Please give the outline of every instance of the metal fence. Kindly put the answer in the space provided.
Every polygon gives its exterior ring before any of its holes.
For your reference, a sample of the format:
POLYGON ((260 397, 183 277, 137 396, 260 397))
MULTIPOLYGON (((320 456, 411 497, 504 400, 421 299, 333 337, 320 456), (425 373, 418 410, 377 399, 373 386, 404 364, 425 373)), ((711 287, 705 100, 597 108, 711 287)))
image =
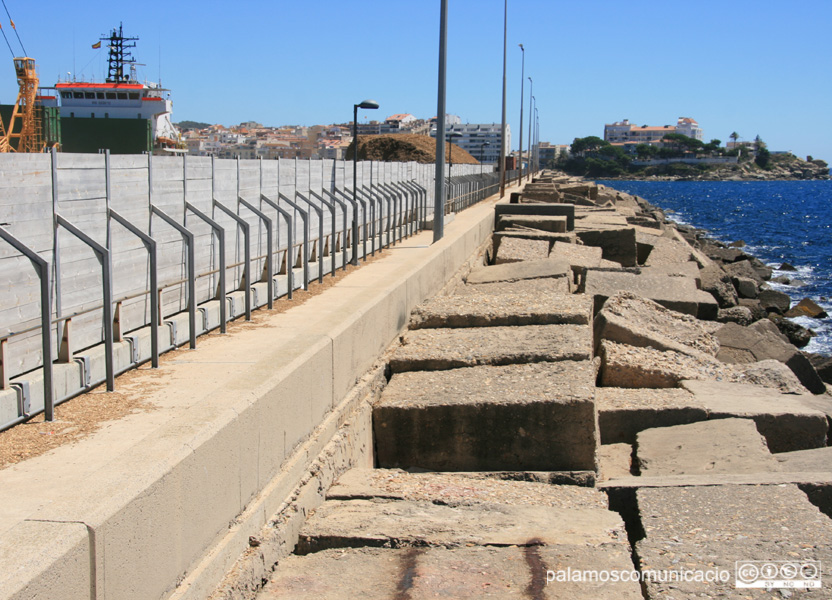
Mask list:
MULTIPOLYGON (((0 250, 0 276, 7 275, 11 283, 6 298, 16 305, 0 308, 0 431, 42 413, 51 421, 56 405, 103 383, 113 391, 116 375, 149 361, 156 368, 160 354, 184 344, 195 349, 198 335, 217 329, 224 333, 228 320, 250 316, 256 306, 272 307, 272 301, 327 275, 419 231, 432 216, 433 166, 410 163, 363 163, 354 195, 351 169, 340 161, 241 161, 181 157, 62 155, 17 160, 24 166, 17 173, 1 162, 0 169, 17 175, 22 183, 0 198, 0 250), (54 369, 73 365, 82 373, 78 384, 56 384, 54 369), (103 373, 93 366, 92 347, 103 351, 103 373), (142 339, 150 339, 146 353, 142 339)), ((479 173, 481 166, 459 165, 463 174, 449 180, 446 213, 457 212, 499 191, 499 173, 479 173)))

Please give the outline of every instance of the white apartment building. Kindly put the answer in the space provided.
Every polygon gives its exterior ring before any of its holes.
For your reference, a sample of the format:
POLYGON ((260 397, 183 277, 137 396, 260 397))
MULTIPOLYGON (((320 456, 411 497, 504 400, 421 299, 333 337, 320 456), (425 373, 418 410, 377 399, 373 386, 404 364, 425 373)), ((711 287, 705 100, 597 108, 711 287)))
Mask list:
MULTIPOLYGON (((501 124, 463 124, 459 123, 446 125, 446 138, 451 142, 469 152, 473 157, 481 162, 494 164, 498 163, 501 151, 501 124), (459 138, 451 134, 460 134, 459 138)), ((511 143, 510 124, 506 123, 506 153, 510 153, 511 143)), ((436 128, 432 127, 430 134, 432 138, 436 136, 436 128)))
POLYGON ((604 130, 604 140, 613 144, 655 144, 660 143, 663 137, 669 133, 681 134, 702 141, 703 137, 703 131, 694 119, 686 117, 678 117, 676 126, 652 126, 644 125, 640 126, 630 123, 628 119, 610 124, 606 124, 604 130))

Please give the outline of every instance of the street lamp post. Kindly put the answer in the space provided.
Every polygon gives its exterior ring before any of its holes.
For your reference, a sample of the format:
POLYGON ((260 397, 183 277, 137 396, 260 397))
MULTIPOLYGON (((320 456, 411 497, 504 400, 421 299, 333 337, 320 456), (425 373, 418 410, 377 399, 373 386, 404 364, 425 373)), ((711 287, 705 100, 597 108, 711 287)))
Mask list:
POLYGON ((504 23, 503 58, 502 91, 502 109, 501 132, 501 148, 500 159, 501 165, 500 194, 500 198, 505 196, 507 151, 506 142, 506 113, 507 101, 506 68, 507 18, 507 0, 504 1, 504 23))
MULTIPOLYGON (((452 153, 453 139, 463 137, 461 133, 452 131, 447 134, 448 140, 448 154, 449 160, 448 183, 448 195, 449 199, 451 198, 453 193, 452 172, 452 153)), ((444 214, 444 207, 443 209, 443 216, 444 214)))
POLYGON ((534 95, 531 95, 530 100, 529 130, 528 150, 529 160, 529 181, 531 181, 531 175, 533 171, 533 131, 532 127, 534 119, 534 112, 536 109, 536 99, 534 95))
POLYGON ((481 172, 481 176, 483 172, 484 147, 489 146, 490 146, 490 142, 488 141, 484 141, 480 146, 480 156, 481 172))
MULTIPOLYGON (((354 201, 353 206, 352 235, 352 265, 358 265, 358 243, 357 190, 357 165, 358 143, 357 117, 359 108, 366 109, 379 109, 379 104, 373 100, 365 100, 358 104, 354 104, 353 133, 354 154, 353 159, 353 197, 354 201)), ((365 246, 365 260, 366 258, 366 244, 365 246)))
POLYGON ((523 44, 519 44, 522 54, 521 81, 520 121, 519 130, 520 131, 519 152, 518 186, 521 184, 522 178, 523 150, 523 115, 524 97, 523 99, 525 77, 524 74, 525 52, 523 44))
POLYGON ((532 180, 531 179, 531 148, 532 116, 533 118, 532 106, 534 98, 533 93, 533 81, 531 77, 528 77, 530 84, 530 98, 529 121, 528 151, 529 161, 529 166, 528 181, 532 180))

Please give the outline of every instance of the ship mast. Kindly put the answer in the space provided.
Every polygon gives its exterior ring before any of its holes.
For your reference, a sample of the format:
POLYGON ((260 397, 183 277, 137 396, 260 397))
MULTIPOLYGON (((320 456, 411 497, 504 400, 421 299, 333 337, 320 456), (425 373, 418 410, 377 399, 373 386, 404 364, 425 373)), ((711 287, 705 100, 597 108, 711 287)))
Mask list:
POLYGON ((132 65, 136 62, 128 49, 136 47, 135 41, 140 39, 136 37, 124 38, 122 26, 120 22, 119 29, 113 29, 108 37, 102 36, 100 40, 108 43, 109 50, 107 83, 122 83, 130 81, 130 76, 125 73, 125 65, 128 64, 132 65))

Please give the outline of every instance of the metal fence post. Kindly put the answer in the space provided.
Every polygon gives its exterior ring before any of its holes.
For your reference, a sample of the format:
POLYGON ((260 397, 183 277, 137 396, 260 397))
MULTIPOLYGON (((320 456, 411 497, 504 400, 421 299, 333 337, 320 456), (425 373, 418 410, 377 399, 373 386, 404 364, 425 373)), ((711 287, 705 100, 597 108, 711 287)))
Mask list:
POLYGON ((205 213, 198 209, 186 200, 185 205, 185 224, 187 227, 187 214, 189 210, 200 219, 211 227, 213 232, 217 236, 219 251, 219 270, 218 277, 217 296, 220 302, 220 330, 223 334, 227 332, 227 298, 226 275, 225 238, 225 229, 205 213))
POLYGON ((302 249, 303 283, 302 288, 308 291, 309 275, 309 240, 310 236, 309 225, 309 216, 307 212, 283 194, 279 192, 278 197, 299 213, 303 223, 303 237, 304 237, 302 249))
POLYGON ((267 245, 268 249, 266 256, 264 271, 267 281, 267 289, 268 299, 267 304, 268 310, 273 308, 274 289, 272 259, 272 249, 273 245, 272 228, 272 219, 241 197, 237 201, 243 206, 255 214, 264 224, 266 228, 267 245))
POLYGON ((251 288, 250 265, 250 224, 232 210, 214 199, 213 206, 219 209, 234 220, 242 231, 244 239, 244 272, 243 276, 245 285, 244 289, 245 301, 245 317, 247 321, 251 321, 251 288))
MULTIPOLYGON (((50 264, 35 252, 27 247, 4 228, 0 226, 0 237, 29 259, 32 263, 38 275, 40 282, 41 319, 41 345, 43 356, 44 412, 46 421, 54 421, 54 413, 53 372, 52 357, 51 320, 51 297, 50 264)), ((23 418, 26 416, 20 413, 19 418, 23 418)))
POLYGON ((291 214, 269 198, 263 194, 260 195, 261 201, 266 203, 277 211, 279 216, 283 216, 287 223, 287 249, 285 253, 286 259, 287 280, 288 286, 287 296, 290 301, 293 297, 294 281, 293 265, 290 259, 293 249, 294 232, 293 231, 293 218, 291 214))
POLYGON ((196 305, 195 260, 194 234, 163 211, 154 205, 151 208, 152 213, 158 216, 169 225, 178 231, 182 236, 187 248, 188 292, 189 332, 189 345, 190 349, 196 349, 196 305))
POLYGON ((58 225, 64 228, 92 249, 97 256, 102 266, 103 310, 103 321, 105 352, 106 386, 108 391, 114 391, 113 339, 112 289, 110 255, 109 250, 94 240, 59 214, 56 214, 58 225))

